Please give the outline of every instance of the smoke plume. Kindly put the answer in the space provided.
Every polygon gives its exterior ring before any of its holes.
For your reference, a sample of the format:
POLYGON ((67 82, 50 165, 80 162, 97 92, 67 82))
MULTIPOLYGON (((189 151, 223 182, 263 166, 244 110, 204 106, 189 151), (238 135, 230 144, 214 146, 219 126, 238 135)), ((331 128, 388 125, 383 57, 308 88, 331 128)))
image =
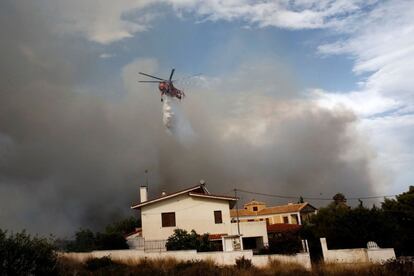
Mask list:
POLYGON ((171 135, 175 138, 181 143, 185 145, 192 142, 194 138, 194 133, 190 124, 179 104, 180 104, 177 99, 168 96, 164 96, 163 101, 163 122, 166 128, 167 133, 171 135))
MULTIPOLYGON (((206 179, 209 190, 218 193, 231 193, 234 187, 261 192, 300 195, 332 196, 335 192, 342 192, 349 196, 371 194, 376 184, 382 183, 373 164, 375 156, 363 142, 355 127, 357 120, 353 113, 343 109, 325 110, 300 95, 295 87, 294 77, 277 61, 246 63, 222 80, 218 77, 203 88, 186 89, 187 96, 180 104, 166 100, 162 107, 155 87, 137 84, 138 71, 156 73, 162 70, 155 59, 137 59, 113 74, 101 70, 102 64, 99 47, 85 47, 85 41, 76 37, 56 34, 51 28, 57 19, 47 15, 31 1, 6 1, 0 10, 0 33, 3 38, 0 47, 1 59, 0 68, 0 228, 15 230, 25 229, 33 233, 53 233, 61 236, 71 234, 80 227, 92 227, 96 229, 115 219, 133 214, 128 206, 138 201, 138 187, 145 182, 144 170, 149 169, 150 197, 157 195, 161 189, 171 192, 184 187, 195 185, 201 179, 206 179), (166 133, 163 118, 170 130, 174 137, 166 133)), ((243 200, 249 200, 251 196, 243 195, 243 200)), ((268 203, 280 203, 267 198, 268 203)))

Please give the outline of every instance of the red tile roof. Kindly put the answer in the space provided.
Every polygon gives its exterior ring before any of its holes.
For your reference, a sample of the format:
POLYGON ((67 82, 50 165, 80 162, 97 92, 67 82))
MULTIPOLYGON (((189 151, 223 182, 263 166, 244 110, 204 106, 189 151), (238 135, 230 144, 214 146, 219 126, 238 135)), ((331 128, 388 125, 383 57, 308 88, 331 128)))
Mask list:
POLYGON ((124 235, 125 239, 126 238, 133 235, 142 233, 142 228, 135 228, 135 229, 134 231, 124 235))
POLYGON ((220 240, 223 236, 227 236, 227 234, 223 233, 225 234, 209 234, 209 240, 220 240))
POLYGON ((267 232, 270 233, 279 233, 294 232, 298 232, 301 228, 303 226, 296 224, 289 224, 280 223, 276 224, 273 224, 267 225, 267 232))

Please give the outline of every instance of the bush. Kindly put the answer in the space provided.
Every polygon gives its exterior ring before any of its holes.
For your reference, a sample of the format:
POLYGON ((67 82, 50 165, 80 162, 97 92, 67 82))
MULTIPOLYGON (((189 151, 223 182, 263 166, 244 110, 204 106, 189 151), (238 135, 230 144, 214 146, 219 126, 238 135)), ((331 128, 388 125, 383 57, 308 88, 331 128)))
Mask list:
POLYGON ((167 250, 196 250, 202 252, 214 251, 217 249, 215 244, 210 241, 208 237, 208 234, 200 235, 193 230, 189 233, 185 230, 181 229, 175 229, 174 234, 170 236, 167 240, 166 246, 167 250))
POLYGON ((246 259, 243 255, 241 258, 237 258, 236 260, 236 264, 235 266, 239 269, 247 269, 245 270, 252 268, 252 263, 250 259, 246 259))
POLYGON ((396 260, 390 260, 383 265, 385 271, 392 273, 396 275, 414 275, 414 262, 412 261, 405 261, 402 259, 398 259, 396 260))
POLYGON ((19 233, 7 235, 5 231, 0 230, 0 275, 41 275, 54 274, 56 271, 57 255, 55 252, 51 241, 45 238, 33 237, 25 233, 24 231, 19 233))
POLYGON ((107 268, 112 266, 116 266, 118 265, 114 262, 112 260, 109 256, 103 256, 105 257, 97 258, 90 258, 86 260, 85 265, 86 269, 93 271, 103 268, 107 268))
POLYGON ((197 240, 197 234, 193 229, 189 234, 186 230, 180 229, 174 229, 174 234, 167 238, 166 246, 167 250, 187 250, 196 249, 197 245, 196 246, 197 240))

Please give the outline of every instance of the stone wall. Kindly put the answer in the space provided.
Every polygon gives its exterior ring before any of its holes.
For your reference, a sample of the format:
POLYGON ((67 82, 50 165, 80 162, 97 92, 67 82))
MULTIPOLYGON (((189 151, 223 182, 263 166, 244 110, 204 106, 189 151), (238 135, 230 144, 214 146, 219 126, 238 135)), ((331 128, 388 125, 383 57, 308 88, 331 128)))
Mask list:
POLYGON ((382 248, 370 249, 364 248, 348 249, 344 249, 328 250, 327 243, 325 237, 320 239, 324 261, 328 263, 366 263, 368 262, 381 263, 391 259, 395 259, 395 253, 393 248, 382 248))
POLYGON ((86 253, 61 253, 60 255, 82 262, 89 258, 93 257, 100 258, 106 256, 112 257, 110 259, 121 261, 138 261, 144 258, 156 259, 173 258, 180 261, 197 260, 209 260, 213 261, 219 265, 233 265, 236 263, 236 259, 243 257, 251 260, 253 265, 260 267, 266 266, 270 260, 277 260, 283 262, 294 263, 299 264, 310 270, 311 266, 310 257, 308 253, 301 253, 294 255, 279 255, 275 254, 271 255, 253 255, 252 250, 248 250, 227 252, 197 252, 193 250, 167 251, 163 252, 146 252, 143 250, 108 250, 106 251, 94 251, 86 253))

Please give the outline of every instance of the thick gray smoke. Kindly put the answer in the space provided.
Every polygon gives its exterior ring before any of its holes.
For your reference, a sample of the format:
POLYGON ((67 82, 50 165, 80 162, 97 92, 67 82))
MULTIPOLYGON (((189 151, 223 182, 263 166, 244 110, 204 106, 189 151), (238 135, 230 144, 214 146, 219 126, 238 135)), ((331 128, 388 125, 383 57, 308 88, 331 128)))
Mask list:
POLYGON ((349 196, 371 194, 376 179, 372 169, 372 154, 361 142, 354 128, 356 117, 347 110, 324 110, 295 93, 294 82, 281 65, 256 62, 241 67, 224 81, 216 80, 206 87, 186 91, 188 96, 179 104, 193 128, 191 142, 174 139, 165 132, 159 99, 154 87, 137 84, 137 71, 156 72, 160 70, 156 61, 149 59, 136 60, 123 68, 114 79, 122 79, 122 85, 107 86, 99 83, 111 74, 100 71, 99 50, 75 37, 54 34, 49 28, 51 19, 28 2, 6 1, 1 4, 0 15, 1 53, 0 76, 0 228, 19 230, 25 228, 31 232, 68 235, 80 227, 99 227, 120 217, 133 214, 128 208, 132 202, 138 201, 138 186, 145 181, 144 170, 149 169, 150 195, 155 196, 162 188, 169 192, 195 184, 202 178, 208 181, 209 191, 228 194, 235 186, 255 191, 296 195, 319 195, 330 196, 339 191, 349 196))

